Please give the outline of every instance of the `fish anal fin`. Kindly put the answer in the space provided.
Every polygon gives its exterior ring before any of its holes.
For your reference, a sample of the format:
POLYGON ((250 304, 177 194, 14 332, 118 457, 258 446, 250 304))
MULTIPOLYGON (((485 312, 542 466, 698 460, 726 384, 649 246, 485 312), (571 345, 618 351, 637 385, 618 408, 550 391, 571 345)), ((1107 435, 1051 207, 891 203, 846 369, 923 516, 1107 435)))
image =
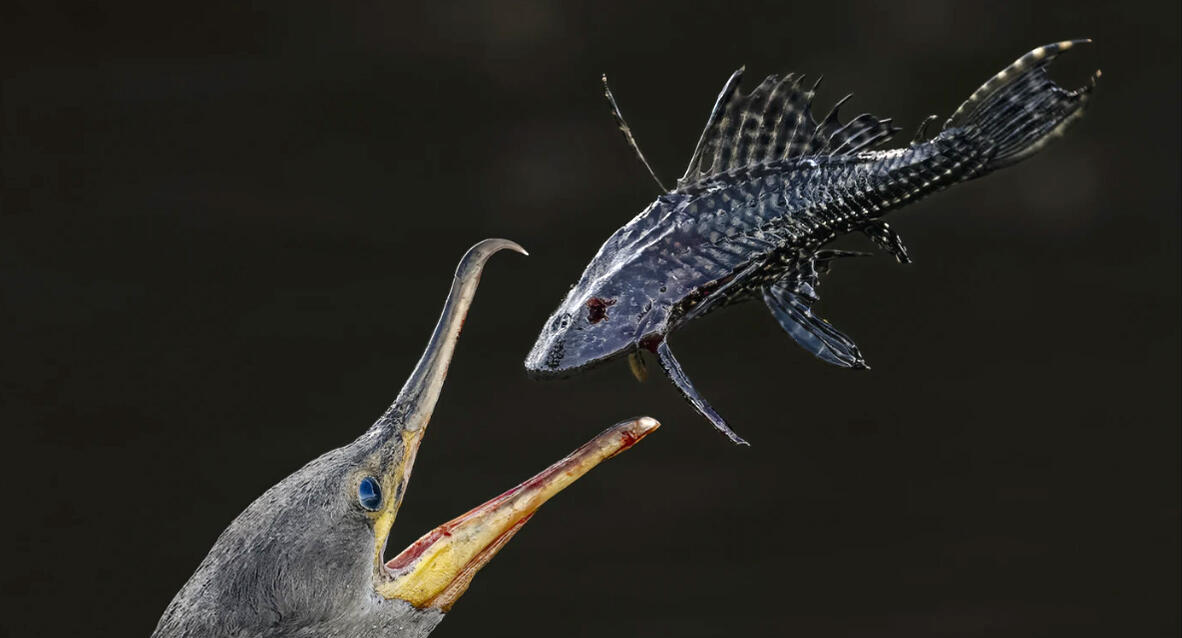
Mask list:
POLYGON ((812 312, 810 301, 780 285, 774 285, 764 289, 763 294, 766 305, 785 331, 802 347, 823 361, 842 367, 861 369, 869 369, 856 344, 826 321, 812 312))
POLYGON ((712 423, 714 427, 730 439, 733 443, 743 445, 750 444, 728 427, 725 421, 706 401, 693 386, 675 358, 666 340, 662 339, 656 348, 656 353, 662 367, 670 379, 682 394, 700 414, 712 423))
POLYGON ((875 220, 862 227, 862 231, 882 250, 894 256, 899 263, 908 265, 912 261, 909 256, 908 251, 900 236, 885 221, 875 220))

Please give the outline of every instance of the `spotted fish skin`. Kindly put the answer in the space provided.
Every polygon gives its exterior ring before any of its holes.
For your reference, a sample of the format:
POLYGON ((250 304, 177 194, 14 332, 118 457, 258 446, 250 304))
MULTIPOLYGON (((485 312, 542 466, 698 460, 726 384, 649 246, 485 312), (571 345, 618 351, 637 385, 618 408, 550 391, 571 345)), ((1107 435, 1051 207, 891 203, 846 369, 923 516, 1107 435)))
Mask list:
MULTIPOLYGON (((1100 72, 1082 89, 1067 92, 1050 80, 1045 68, 1058 54, 1083 41, 1066 41, 1033 50, 990 79, 953 114, 934 138, 925 139, 923 127, 909 146, 890 150, 872 150, 900 130, 867 113, 842 124, 836 107, 817 123, 809 112, 815 89, 804 90, 801 76, 769 77, 749 94, 739 93, 742 70, 733 74, 721 93, 684 176, 673 190, 664 194, 606 241, 544 327, 525 364, 534 377, 566 376, 602 362, 647 350, 656 354, 664 370, 693 406, 734 442, 744 443, 694 388, 669 349, 668 336, 682 324, 733 303, 760 297, 792 338, 823 361, 849 368, 868 367, 854 342, 811 311, 821 277, 834 260, 863 254, 830 250, 824 246, 842 235, 861 231, 904 264, 911 260, 899 236, 881 219, 884 214, 948 186, 980 176, 1029 156, 1055 137, 1082 113, 1100 72)), ((616 113, 628 139, 633 139, 616 113)))
POLYGON ((983 167, 981 155, 953 134, 906 149, 845 156, 786 160, 724 177, 687 191, 683 198, 661 200, 649 213, 621 231, 621 249, 631 248, 627 239, 638 232, 647 239, 659 234, 661 240, 636 248, 640 258, 634 261, 658 266, 651 274, 666 290, 655 295, 654 306, 671 308, 666 320, 671 328, 714 309, 758 295, 763 288, 791 275, 803 283, 816 275, 809 268, 821 247, 842 235, 863 229, 888 211, 979 173, 983 167))

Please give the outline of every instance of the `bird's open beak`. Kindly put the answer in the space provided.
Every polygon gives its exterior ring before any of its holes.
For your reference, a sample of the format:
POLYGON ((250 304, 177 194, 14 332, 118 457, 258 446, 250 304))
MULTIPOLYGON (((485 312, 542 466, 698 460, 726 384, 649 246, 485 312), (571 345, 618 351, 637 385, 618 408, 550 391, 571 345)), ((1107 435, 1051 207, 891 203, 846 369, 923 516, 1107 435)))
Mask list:
POLYGON ((390 446, 389 454, 396 459, 387 469, 382 479, 381 492, 392 495, 379 511, 373 512, 375 588, 383 598, 403 600, 421 609, 434 608, 447 612, 467 588, 474 576, 526 522, 543 503, 604 460, 632 446, 660 425, 654 418, 642 417, 615 425, 552 466, 514 488, 459 517, 432 530, 388 562, 383 562, 384 548, 402 500, 427 425, 440 394, 451 358, 485 263, 496 252, 507 249, 526 254, 518 244, 504 239, 487 239, 470 248, 458 265, 446 302, 426 350, 394 402, 366 435, 390 446))
POLYGON ((657 421, 647 416, 610 427, 569 455, 523 483, 427 533, 385 564, 390 579, 378 586, 379 593, 388 599, 401 599, 419 608, 438 608, 446 613, 466 590, 475 575, 532 516, 542 504, 601 462, 627 449, 659 426, 657 421))
POLYGON ((481 241, 467 251, 457 267, 443 309, 423 354, 391 406, 371 427, 366 435, 394 448, 390 454, 397 459, 389 468, 382 479, 382 493, 394 495, 387 499, 382 510, 374 514, 373 566, 378 580, 385 579, 383 552, 411 475, 417 452, 440 395, 457 342, 480 281, 483 268, 490 257, 500 251, 507 250, 529 255, 520 245, 508 240, 495 238, 481 241))

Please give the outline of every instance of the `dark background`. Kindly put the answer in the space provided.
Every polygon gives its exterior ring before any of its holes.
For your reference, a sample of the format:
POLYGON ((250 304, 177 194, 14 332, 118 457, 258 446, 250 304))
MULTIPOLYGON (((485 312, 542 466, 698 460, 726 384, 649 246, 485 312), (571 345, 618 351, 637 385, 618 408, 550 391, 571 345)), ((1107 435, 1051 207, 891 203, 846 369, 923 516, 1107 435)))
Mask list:
POLYGON ((540 469, 619 418, 651 413, 663 430, 554 499, 475 581, 438 636, 984 636, 1178 635, 1179 625, 1179 12, 1177 4, 860 2, 668 3, 318 3, 209 1, 189 4, 4 4, 3 207, 0 222, 0 410, 5 470, 1 634, 145 636, 222 529, 258 494, 306 461, 357 436, 389 403, 425 345, 458 257, 479 238, 505 236, 526 245, 532 257, 496 256, 485 275, 392 540, 390 551, 540 469), (1033 46, 1088 35, 1098 43, 1064 58, 1056 74, 1075 87, 1097 66, 1105 73, 1090 114, 1061 141, 1022 165, 934 196, 892 217, 916 263, 902 268, 887 257, 841 264, 824 284, 820 312, 856 339, 874 369, 862 375, 824 365, 797 348, 758 304, 744 305, 689 325, 674 341, 688 374, 753 447, 733 447, 690 409, 662 377, 637 385, 622 362, 565 382, 529 382, 521 363, 541 324, 603 240, 658 194, 613 127, 597 79, 606 71, 644 151, 668 183, 681 172, 723 79, 742 63, 752 80, 774 72, 826 73, 818 111, 852 89, 851 115, 865 109, 903 124, 902 145, 925 114, 947 115, 979 84, 1033 46))

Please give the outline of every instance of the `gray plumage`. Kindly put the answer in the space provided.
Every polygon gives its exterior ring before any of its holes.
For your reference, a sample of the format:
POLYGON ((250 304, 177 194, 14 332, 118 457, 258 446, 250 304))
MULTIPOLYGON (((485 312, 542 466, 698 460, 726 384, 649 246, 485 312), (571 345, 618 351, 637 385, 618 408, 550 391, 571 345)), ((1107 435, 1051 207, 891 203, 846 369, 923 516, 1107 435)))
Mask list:
POLYGON ((229 525, 167 608, 152 636, 159 638, 192 638, 301 636, 361 638, 403 636, 410 638, 426 636, 445 616, 439 608, 420 609, 404 601, 381 596, 376 588, 394 578, 381 560, 389 530, 374 529, 377 522, 396 513, 410 475, 414 453, 439 394, 463 319, 471 302, 484 262, 501 249, 524 250, 507 240, 487 240, 474 246, 459 264, 447 302, 424 355, 390 409, 357 440, 318 457, 265 492, 229 525), (388 486, 378 508, 370 510, 358 504, 358 487, 366 477, 377 477, 388 486))

